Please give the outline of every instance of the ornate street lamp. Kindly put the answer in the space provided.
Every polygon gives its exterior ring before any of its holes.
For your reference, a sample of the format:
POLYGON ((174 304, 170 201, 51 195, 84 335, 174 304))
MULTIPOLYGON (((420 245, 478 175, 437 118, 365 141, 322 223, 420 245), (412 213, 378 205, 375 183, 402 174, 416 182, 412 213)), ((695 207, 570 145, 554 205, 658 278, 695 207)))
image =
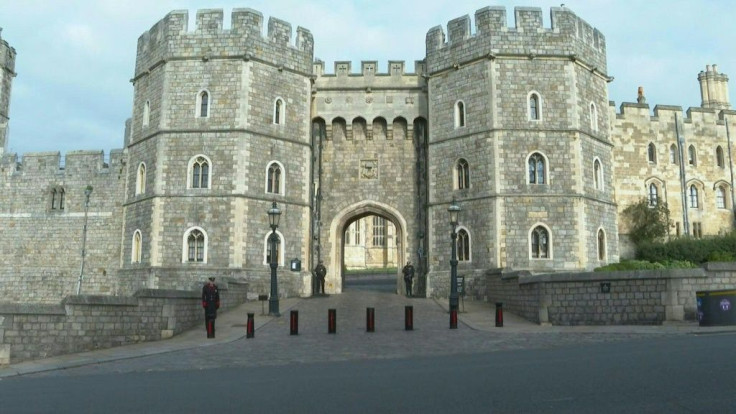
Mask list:
POLYGON ((450 216, 450 223, 452 227, 451 238, 452 239, 451 258, 450 262, 451 268, 450 293, 449 304, 451 316, 451 328, 456 328, 457 314, 459 299, 458 301, 457 282, 457 266, 458 262, 457 257, 457 233, 456 229, 459 222, 459 214, 461 210, 453 197, 452 204, 448 207, 448 212, 450 216))
POLYGON ((83 275, 85 263, 86 243, 87 234, 88 212, 89 201, 93 188, 90 184, 84 189, 85 201, 85 212, 84 216, 83 237, 83 243, 81 253, 81 262, 80 273, 78 278, 77 289, 77 295, 81 294, 81 287, 83 279, 83 275))
POLYGON ((279 309, 279 304, 277 280, 277 275, 276 270, 278 265, 277 246, 279 238, 276 232, 279 223, 281 212, 274 200, 272 206, 268 211, 269 222, 273 233, 269 236, 270 250, 270 258, 271 278, 269 304, 269 316, 280 316, 279 309))

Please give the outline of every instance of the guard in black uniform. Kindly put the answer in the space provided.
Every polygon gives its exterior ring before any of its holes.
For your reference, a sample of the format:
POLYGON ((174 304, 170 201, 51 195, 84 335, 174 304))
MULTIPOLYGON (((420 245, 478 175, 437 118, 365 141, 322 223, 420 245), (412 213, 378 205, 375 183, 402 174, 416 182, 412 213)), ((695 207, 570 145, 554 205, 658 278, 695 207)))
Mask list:
POLYGON ((215 279, 214 277, 210 277, 208 281, 203 288, 202 293, 202 305, 205 311, 205 319, 207 334, 207 338, 215 338, 215 321, 220 304, 219 290, 216 284, 214 283, 215 279))
POLYGON ((317 293, 320 293, 321 289, 321 294, 325 294, 325 286, 326 268, 324 265, 322 260, 320 260, 314 270, 316 276, 319 284, 317 293))
POLYGON ((415 271, 414 267, 409 260, 402 270, 405 283, 406 291, 406 296, 411 298, 412 294, 412 284, 415 271))

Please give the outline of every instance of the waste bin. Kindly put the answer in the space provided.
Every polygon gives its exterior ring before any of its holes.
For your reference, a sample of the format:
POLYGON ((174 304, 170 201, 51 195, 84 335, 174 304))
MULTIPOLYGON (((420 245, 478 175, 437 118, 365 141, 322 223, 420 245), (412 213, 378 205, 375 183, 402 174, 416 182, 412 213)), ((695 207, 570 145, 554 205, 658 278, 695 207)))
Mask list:
POLYGON ((711 326, 736 325, 736 312, 733 307, 736 306, 736 290, 717 290, 713 291, 697 291, 696 295, 699 326, 711 326))

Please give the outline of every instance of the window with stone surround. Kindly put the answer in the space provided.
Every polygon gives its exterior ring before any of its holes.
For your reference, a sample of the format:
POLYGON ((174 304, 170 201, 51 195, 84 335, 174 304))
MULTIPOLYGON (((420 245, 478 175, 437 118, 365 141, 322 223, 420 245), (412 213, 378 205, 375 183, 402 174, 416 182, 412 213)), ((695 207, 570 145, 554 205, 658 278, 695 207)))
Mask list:
POLYGON ((141 231, 137 229, 134 233, 132 241, 131 252, 131 263, 141 263, 142 257, 142 235, 141 231))
POLYGON ((373 236, 372 245, 377 247, 380 246, 386 246, 386 218, 378 216, 373 216, 373 226, 372 228, 373 232, 373 236))
POLYGON ((50 209, 53 211, 59 212, 64 211, 65 207, 65 192, 64 187, 58 186, 51 188, 50 194, 51 198, 51 202, 50 209))
POLYGON ((466 113, 464 101, 460 100, 455 103, 454 110, 454 118, 455 128, 465 127, 466 123, 466 113))
POLYGON ((602 190, 604 181, 603 178, 602 164, 598 158, 597 158, 595 159, 594 160, 594 185, 596 190, 602 190))
POLYGON ((718 185, 715 190, 716 207, 719 209, 725 209, 728 207, 727 202, 726 193, 727 195, 727 190, 725 185, 718 185))
POLYGON ((598 130, 598 119, 597 108, 595 104, 596 103, 591 102, 589 107, 590 113, 590 127, 593 132, 597 132, 598 130))
POLYGON ((671 144, 669 151, 670 164, 679 165, 679 156, 677 147, 675 144, 671 144))
POLYGON ((190 160, 188 168, 188 188, 210 188, 211 184, 211 161, 205 155, 197 155, 190 160))
POLYGON ((460 227, 457 231, 457 257, 459 262, 467 262, 471 260, 471 245, 469 233, 465 228, 460 227))
POLYGON ((455 163, 454 175, 455 181, 454 189, 458 190, 465 189, 469 188, 469 164, 465 159, 461 158, 455 163))
POLYGON ((530 91, 527 97, 527 110, 528 120, 533 121, 542 121, 542 102, 541 95, 535 91, 530 91))
POLYGON ((659 197, 659 189, 656 183, 650 183, 648 189, 648 203, 649 207, 655 207, 658 205, 659 197))
POLYGON ((146 190, 146 168, 145 163, 141 162, 138 168, 136 178, 136 186, 135 195, 144 194, 146 190))
POLYGON ((285 104, 283 98, 277 97, 274 102, 273 117, 273 123, 279 125, 283 125, 285 120, 285 104))
POLYGON ((690 145, 688 148, 688 164, 692 166, 697 166, 697 161, 696 150, 694 146, 690 145))
POLYGON ((540 224, 533 228, 530 233, 530 256, 534 259, 551 259, 551 242, 549 229, 545 226, 540 224))
MULTIPOLYGON (((285 248, 284 238, 282 233, 277 230, 276 233, 277 240, 276 245, 276 254, 277 262, 280 266, 284 266, 284 256, 283 252, 285 248)), ((268 231, 264 239, 264 260, 263 265, 270 265, 271 261, 270 237, 273 234, 272 231, 268 231)))
POLYGON ((597 239, 598 253, 598 260, 603 262, 606 258, 606 236, 604 231, 601 227, 598 231, 597 239))
POLYGON ((279 161, 273 161, 268 164, 266 172, 266 193, 284 195, 284 167, 279 161))
POLYGON ((649 163, 656 164, 657 162, 656 148, 655 144, 650 142, 648 145, 647 153, 648 161, 649 163))
POLYGON ((689 207, 695 209, 699 208, 699 192, 697 187, 693 184, 689 186, 689 207))
POLYGON ((208 238, 206 233, 201 227, 192 227, 185 232, 183 240, 182 263, 207 263, 207 256, 208 238))
POLYGON ((195 116, 199 118, 209 118, 211 109, 211 100, 210 93, 206 90, 202 90, 197 94, 196 103, 196 111, 195 116))
POLYGON ((533 184, 542 185, 547 184, 547 169, 548 167, 546 158, 543 154, 536 152, 530 155, 527 160, 528 172, 528 183, 533 184))
POLYGON ((693 222, 692 225, 692 233, 693 237, 698 238, 702 238, 703 233, 702 230, 702 223, 700 222, 693 222))
POLYGON ((143 127, 147 127, 149 125, 150 119, 150 101, 147 100, 144 105, 143 111, 142 124, 143 127))
POLYGON ((724 153, 722 148, 720 145, 716 147, 716 153, 715 155, 716 159, 716 163, 718 167, 723 168, 725 167, 724 158, 724 153))

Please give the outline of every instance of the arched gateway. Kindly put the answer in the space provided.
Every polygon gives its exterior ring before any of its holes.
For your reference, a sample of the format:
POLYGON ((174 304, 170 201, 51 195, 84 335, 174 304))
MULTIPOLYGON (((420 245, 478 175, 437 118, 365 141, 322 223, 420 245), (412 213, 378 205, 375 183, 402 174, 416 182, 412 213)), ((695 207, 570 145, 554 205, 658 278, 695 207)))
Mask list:
MULTIPOLYGON (((407 223, 404 217, 396 208, 380 202, 370 200, 366 200, 351 205, 340 210, 330 222, 328 241, 329 249, 324 252, 327 257, 322 257, 328 269, 325 286, 326 293, 341 293, 343 289, 345 242, 344 237, 346 228, 354 221, 367 216, 380 216, 393 223, 396 230, 395 238, 396 244, 397 263, 404 263, 407 253, 404 247, 408 245, 406 233, 407 223)), ((397 292, 400 287, 401 280, 397 271, 397 292)))

